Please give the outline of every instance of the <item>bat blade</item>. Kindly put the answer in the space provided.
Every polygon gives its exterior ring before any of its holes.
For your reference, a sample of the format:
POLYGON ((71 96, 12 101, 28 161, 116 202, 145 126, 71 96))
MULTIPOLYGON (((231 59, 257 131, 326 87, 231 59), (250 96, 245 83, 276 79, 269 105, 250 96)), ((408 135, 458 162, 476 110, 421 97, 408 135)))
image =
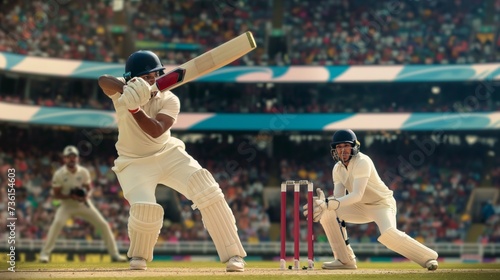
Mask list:
POLYGON ((183 64, 171 71, 157 78, 156 83, 151 90, 159 90, 161 91, 173 89, 184 84, 222 67, 240 58, 257 47, 251 31, 248 31, 231 40, 211 50, 206 52, 195 58, 183 64))

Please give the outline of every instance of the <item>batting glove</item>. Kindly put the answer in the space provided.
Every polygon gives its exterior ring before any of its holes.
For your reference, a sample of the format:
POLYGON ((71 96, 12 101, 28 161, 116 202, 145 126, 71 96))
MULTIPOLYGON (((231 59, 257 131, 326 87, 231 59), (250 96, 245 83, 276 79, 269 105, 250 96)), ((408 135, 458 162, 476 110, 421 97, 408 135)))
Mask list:
POLYGON ((124 86, 123 94, 119 97, 119 102, 120 102, 125 105, 125 107, 129 110, 134 110, 139 108, 141 104, 140 105, 141 101, 140 98, 137 92, 132 88, 128 86, 124 86))
POLYGON ((148 102, 150 100, 151 96, 151 87, 148 82, 143 79, 139 77, 138 77, 131 80, 127 83, 128 87, 132 88, 137 94, 139 98, 140 102, 140 106, 142 106, 148 102))

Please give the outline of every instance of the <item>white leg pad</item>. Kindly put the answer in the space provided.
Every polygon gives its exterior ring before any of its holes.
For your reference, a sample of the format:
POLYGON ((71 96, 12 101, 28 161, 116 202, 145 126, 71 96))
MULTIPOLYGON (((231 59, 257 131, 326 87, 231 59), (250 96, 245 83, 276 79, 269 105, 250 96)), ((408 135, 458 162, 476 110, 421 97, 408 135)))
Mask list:
POLYGON ((344 222, 339 222, 336 212, 333 210, 325 210, 325 212, 322 216, 320 220, 320 224, 322 225, 330 245, 334 254, 334 258, 340 261, 345 264, 351 263, 356 258, 354 253, 349 243, 349 242, 344 222))
POLYGON ((225 199, 223 194, 218 184, 210 173, 206 169, 202 169, 193 174, 189 180, 188 185, 194 205, 193 209, 199 208, 204 224, 214 243, 217 251, 220 258, 221 262, 227 262, 231 257, 236 256, 244 257, 247 255, 241 243, 237 230, 235 218, 225 199))
POLYGON ((378 240, 378 241, 384 245, 389 249, 417 263, 423 267, 426 268, 427 261, 432 260, 436 260, 438 256, 437 252, 425 246, 419 242, 409 236, 405 233, 394 228, 390 228, 382 233, 378 240))
POLYGON ((164 212, 163 207, 158 204, 145 202, 143 203, 136 203, 131 205, 128 223, 128 232, 130 240, 130 246, 127 255, 129 257, 140 257, 145 259, 148 261, 152 261, 153 257, 153 251, 159 235, 160 230, 163 225, 163 220, 164 212))

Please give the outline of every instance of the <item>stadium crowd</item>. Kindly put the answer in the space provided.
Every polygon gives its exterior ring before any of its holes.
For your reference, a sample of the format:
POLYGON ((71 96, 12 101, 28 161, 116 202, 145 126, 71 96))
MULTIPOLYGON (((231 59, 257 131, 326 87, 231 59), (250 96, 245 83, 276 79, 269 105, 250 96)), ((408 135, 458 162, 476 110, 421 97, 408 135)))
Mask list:
POLYGON ((113 51, 112 41, 110 40, 107 25, 113 14, 112 8, 109 1, 43 1, 7 1, 3 4, 0 16, 0 51, 32 56, 111 62, 119 59, 113 51))
MULTIPOLYGON (((277 83, 272 85, 253 83, 191 83, 172 90, 181 99, 181 112, 250 113, 338 113, 421 112, 491 112, 500 110, 500 95, 494 94, 498 87, 498 83, 488 82, 406 83, 350 83, 346 84, 324 83, 277 83), (440 89, 438 93, 433 92, 436 88, 440 89)), ((112 102, 97 87, 97 80, 75 80, 63 79, 35 80, 28 76, 12 78, 5 74, 0 73, 0 102, 53 107, 112 110, 112 102)))
POLYGON ((490 36, 477 36, 481 27, 493 25, 493 10, 499 11, 499 0, 493 8, 492 2, 476 0, 460 1, 401 1, 325 0, 320 3, 304 1, 286 1, 285 11, 290 11, 285 17, 287 23, 291 28, 291 64, 319 65, 346 64, 353 65, 386 64, 434 64, 479 63, 498 61, 500 54, 498 50, 500 40, 490 36))
MULTIPOLYGON (((468 228, 472 221, 465 208, 472 190, 484 184, 500 188, 500 175, 491 170, 499 167, 498 159, 489 162, 481 159, 487 158, 488 147, 483 145, 467 146, 469 144, 447 145, 447 149, 438 149, 421 164, 404 164, 403 158, 419 147, 410 134, 389 138, 379 135, 361 134, 363 152, 373 155, 382 178, 395 193, 398 204, 398 224, 401 229, 423 242, 464 242, 468 228), (470 160, 464 162, 464 157, 470 160)), ((277 139, 272 154, 257 143, 254 136, 234 135, 230 137, 207 137, 187 142, 187 149, 208 169, 214 174, 235 214, 241 240, 249 242, 257 242, 273 240, 271 225, 279 222, 279 205, 274 204, 264 195, 266 188, 277 187, 281 181, 292 178, 311 180, 317 186, 332 194, 331 173, 333 162, 328 153, 328 146, 325 139, 308 141, 287 141, 283 138, 277 139), (243 143, 255 151, 255 156, 250 159, 237 152, 237 147, 243 143), (207 145, 214 149, 206 150, 207 145)), ((59 202, 50 197, 51 175, 61 163, 60 150, 71 138, 83 147, 87 147, 84 140, 75 138, 74 133, 43 128, 32 128, 30 132, 20 128, 3 126, 2 142, 6 144, 0 150, 1 181, 5 183, 8 168, 16 168, 16 203, 19 222, 19 238, 43 239, 59 202), (39 145, 31 145, 35 136, 39 145), (25 144, 15 142, 20 136, 25 144)), ((81 163, 91 171, 94 188, 93 198, 96 206, 108 220, 118 240, 127 241, 127 214, 129 209, 111 167, 114 159, 113 133, 109 133, 100 144, 82 153, 81 163)), ((204 228, 198 211, 191 211, 190 202, 180 195, 177 216, 167 216, 159 239, 169 242, 192 240, 205 240, 209 238, 204 228)), ((61 234, 62 238, 94 240, 98 238, 99 233, 83 220, 71 219, 61 234)), ((369 224, 360 226, 349 225, 350 238, 359 242, 375 242, 378 235, 376 227, 369 224)), ((498 240, 498 213, 494 213, 488 220, 487 242, 498 240)), ((6 199, 3 193, 0 208, 6 209, 6 199)), ((288 208, 289 219, 292 219, 292 209, 288 208)), ((315 230, 322 236, 320 227, 315 230)), ((6 215, 7 211, 1 211, 2 215, 6 215)))
POLYGON ((247 65, 302 65, 371 64, 435 64, 480 63, 500 60, 500 39, 496 31, 500 6, 500 1, 461 0, 451 1, 375 1, 353 0, 285 1, 281 11, 273 11, 269 1, 208 1, 192 0, 179 2, 173 1, 125 1, 124 6, 128 16, 120 23, 134 29, 126 29, 125 34, 132 34, 134 41, 114 40, 111 27, 114 23, 112 1, 106 0, 82 1, 14 1, 5 6, 5 13, 0 14, 0 51, 38 56, 103 61, 123 62, 126 57, 117 53, 118 45, 139 41, 195 45, 193 50, 164 49, 160 51, 161 57, 166 64, 179 64, 248 30, 253 32, 260 46, 266 45, 264 40, 273 30, 281 30, 288 45, 274 55, 261 48, 238 62, 247 65), (165 13, 172 15, 166 19, 165 13), (282 17, 282 27, 278 23, 282 17))
POLYGON ((481 212, 487 215, 484 215, 485 220, 484 224, 485 226, 481 235, 480 236, 478 241, 484 243, 496 243, 500 242, 500 205, 495 205, 490 201, 483 206, 486 207, 481 210, 487 210, 487 213, 481 212))

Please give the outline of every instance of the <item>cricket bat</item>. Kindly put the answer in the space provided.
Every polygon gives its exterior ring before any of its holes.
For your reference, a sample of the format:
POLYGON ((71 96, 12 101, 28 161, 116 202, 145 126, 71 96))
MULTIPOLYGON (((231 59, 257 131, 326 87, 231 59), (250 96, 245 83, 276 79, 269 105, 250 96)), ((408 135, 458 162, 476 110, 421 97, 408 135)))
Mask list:
POLYGON ((220 68, 240 58, 257 47, 251 31, 248 31, 235 38, 211 50, 206 52, 183 64, 171 71, 157 78, 155 85, 152 86, 151 91, 161 91, 173 89, 204 75, 220 68))

